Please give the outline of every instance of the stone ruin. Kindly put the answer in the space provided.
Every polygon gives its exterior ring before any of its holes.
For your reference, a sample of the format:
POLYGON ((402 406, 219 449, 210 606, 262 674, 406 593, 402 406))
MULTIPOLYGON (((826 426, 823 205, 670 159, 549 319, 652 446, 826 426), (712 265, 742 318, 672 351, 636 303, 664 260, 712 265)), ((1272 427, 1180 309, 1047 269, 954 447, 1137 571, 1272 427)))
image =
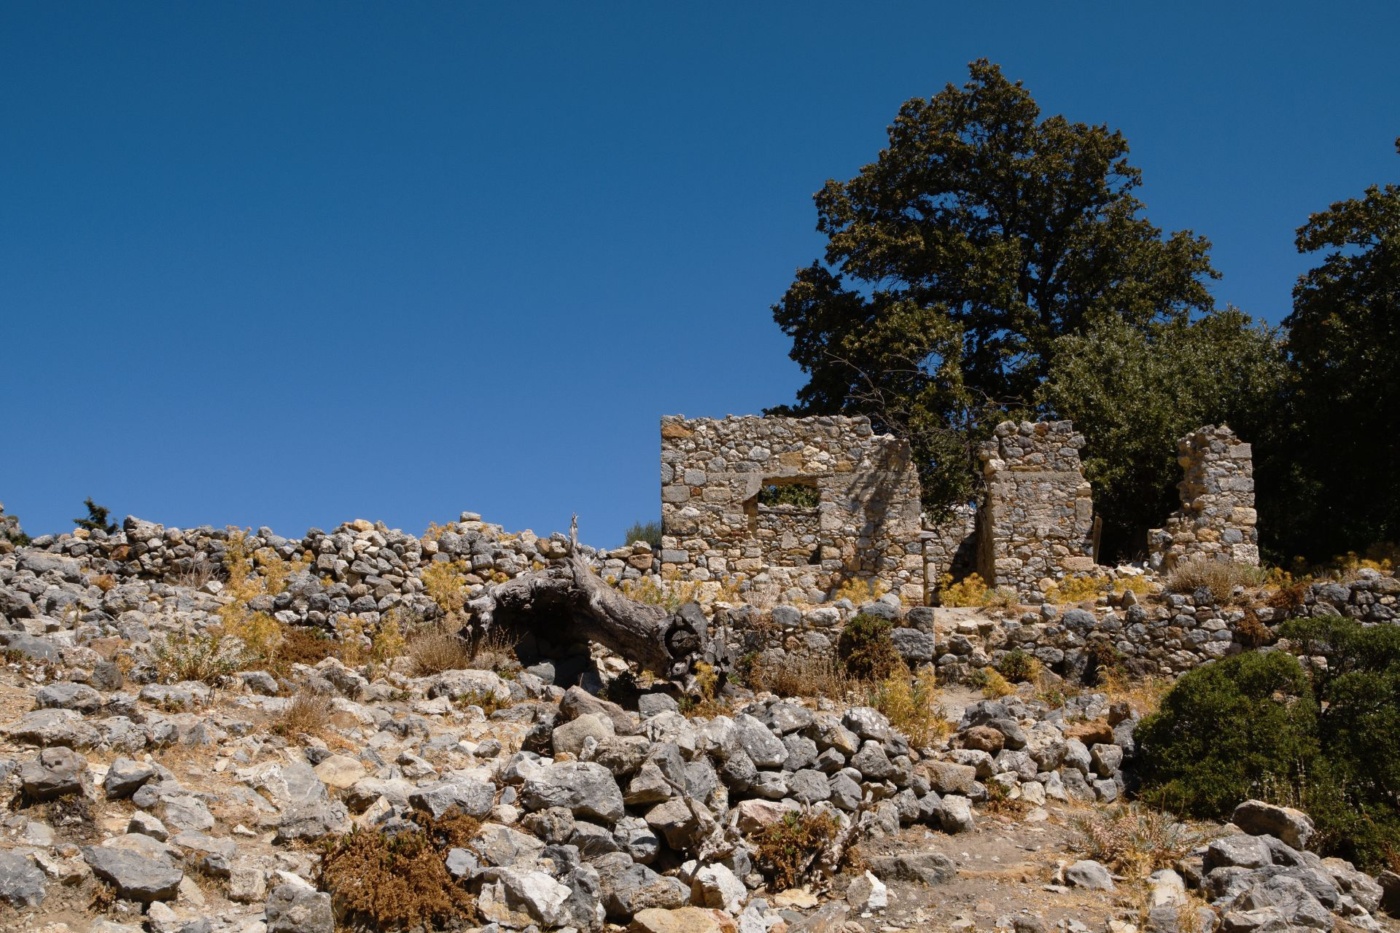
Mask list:
POLYGON ((874 432, 866 417, 729 417, 722 419, 690 419, 668 415, 661 423, 662 573, 699 581, 745 581, 776 586, 786 601, 822 602, 851 580, 862 580, 870 590, 892 592, 910 604, 921 605, 926 599, 919 481, 907 442, 874 432))
POLYGON ((1082 473, 1079 452, 1085 441, 1068 420, 1052 422, 1003 422, 980 450, 986 492, 978 518, 977 570, 989 585, 1008 586, 1019 592, 1037 591, 1040 581, 1092 570, 1094 563, 1092 539, 1093 507, 1091 488, 1082 473))
MULTIPOLYGON (((672 415, 662 419, 662 545, 658 567, 665 578, 776 588, 777 600, 812 604, 829 600, 850 580, 866 581, 869 594, 892 593, 907 605, 930 605, 944 578, 961 579, 975 571, 989 586, 1012 588, 1023 600, 1034 601, 1050 582, 1095 569, 1097 557, 1091 484, 1083 476, 1079 451, 1085 442, 1069 421, 1001 423, 980 451, 985 489, 981 503, 959 505, 937 522, 922 516, 918 476, 906 441, 874 432, 867 418, 857 417, 688 419, 672 415)), ((1182 509, 1149 534, 1150 567, 1164 572, 1183 559, 1208 558, 1258 564, 1250 445, 1241 443, 1229 428, 1209 426, 1180 440, 1182 509)))
POLYGON ((1204 427, 1178 441, 1178 461, 1186 474, 1178 487, 1183 507, 1168 518, 1165 528, 1149 531, 1149 564, 1155 571, 1169 571, 1180 562, 1192 560, 1221 560, 1257 565, 1259 561, 1251 445, 1240 441, 1230 428, 1222 425, 1204 427))

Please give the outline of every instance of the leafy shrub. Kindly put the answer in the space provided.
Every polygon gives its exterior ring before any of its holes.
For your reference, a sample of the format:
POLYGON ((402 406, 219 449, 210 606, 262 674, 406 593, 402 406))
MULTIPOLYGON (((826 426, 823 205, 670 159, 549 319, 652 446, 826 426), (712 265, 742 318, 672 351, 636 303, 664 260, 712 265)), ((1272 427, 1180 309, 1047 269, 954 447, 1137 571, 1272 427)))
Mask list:
POLYGON ((1110 591, 1114 582, 1106 575, 1074 575, 1054 583, 1046 591, 1045 596, 1046 600, 1057 605, 1066 605, 1095 600, 1101 595, 1110 591))
POLYGON ((356 829, 324 845, 320 873, 321 887, 330 892, 335 912, 353 929, 404 931, 414 929, 458 929, 476 918, 476 900, 450 876, 444 864, 450 848, 465 846, 480 826, 475 820, 454 813, 436 822, 420 813, 413 815, 418 828, 389 833, 356 829))
POLYGON ((842 579, 832 595, 831 599, 838 600, 845 599, 857 606, 877 600, 888 591, 885 583, 877 578, 852 576, 842 579))
POLYGON ((625 533, 625 544, 631 544, 639 541, 647 543, 655 550, 661 548, 662 534, 661 522, 656 521, 645 522, 636 522, 628 527, 625 533))
POLYGON ((1400 629, 1388 625, 1365 628, 1353 621, 1334 617, 1289 621, 1279 631, 1305 657, 1321 656, 1327 661, 1307 674, 1295 658, 1281 651, 1243 654, 1188 673, 1164 699, 1160 712, 1144 720, 1137 730, 1144 787, 1149 797, 1194 815, 1222 816, 1242 800, 1253 796, 1306 809, 1318 829, 1314 844, 1321 852, 1345 857, 1375 871, 1400 850, 1400 749, 1392 739, 1400 730, 1400 629))
POLYGON ((752 838, 759 865, 769 880, 771 890, 778 892, 802 885, 806 880, 807 872, 823 850, 835 839, 839 826, 837 819, 828 813, 786 812, 782 818, 762 828, 752 838))
POLYGON ((1005 653, 996 663, 994 668, 1007 680, 1013 682, 1033 682, 1041 672, 1041 664, 1036 658, 1019 648, 1015 648, 1005 653))
POLYGON ((887 620, 861 613, 847 622, 838 639, 838 656, 850 676, 860 680, 882 680, 889 677, 903 662, 891 638, 892 624, 887 620))
POLYGON ((954 582, 951 574, 945 574, 940 578, 938 592, 940 605, 952 608, 983 607, 991 600, 991 592, 979 574, 973 573, 961 581, 954 582))
POLYGON ((1163 700, 1158 712, 1143 719, 1136 731, 1144 796, 1179 812, 1200 817, 1221 817, 1245 799, 1298 800, 1306 770, 1317 753, 1316 728, 1318 709, 1309 680, 1296 659, 1282 652, 1244 653, 1198 668, 1182 676, 1163 700))
POLYGON ((446 562, 442 561, 433 561, 420 574, 426 593, 437 605, 444 617, 453 621, 459 616, 465 606, 468 597, 466 578, 467 565, 461 561, 446 562))

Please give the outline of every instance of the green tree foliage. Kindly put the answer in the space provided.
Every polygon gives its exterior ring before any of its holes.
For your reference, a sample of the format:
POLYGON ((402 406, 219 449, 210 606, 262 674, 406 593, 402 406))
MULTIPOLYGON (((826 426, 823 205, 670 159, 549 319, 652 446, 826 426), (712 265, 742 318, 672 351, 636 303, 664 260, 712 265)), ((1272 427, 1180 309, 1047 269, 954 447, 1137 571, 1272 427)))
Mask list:
POLYGON ((999 67, 984 60, 971 63, 969 83, 905 103, 888 131, 889 145, 851 181, 829 181, 817 195, 818 230, 828 238, 824 259, 801 270, 772 313, 793 342, 791 356, 810 377, 794 404, 773 411, 802 414, 860 413, 910 440, 920 462, 926 506, 936 509, 969 497, 973 446, 1003 416, 1029 413, 1054 360, 1059 337, 1083 333, 1093 321, 1115 317, 1136 330, 1212 310, 1205 280, 1213 277, 1206 240, 1185 230, 1166 236, 1142 216, 1143 204, 1132 194, 1141 182, 1122 133, 1053 116, 1044 119, 1027 90, 1003 77, 999 67))
POLYGON ((1341 201, 1314 215, 1297 231, 1296 246, 1303 254, 1322 254, 1321 263, 1300 277, 1294 289, 1293 312, 1285 321, 1296 387, 1291 408, 1296 467, 1288 497, 1290 508, 1278 521, 1285 551, 1322 559, 1384 541, 1400 540, 1400 485, 1394 481, 1400 466, 1400 434, 1395 413, 1400 407, 1400 368, 1394 357, 1400 345, 1400 185, 1370 186, 1361 198, 1341 201))
POLYGON ((78 518, 73 520, 76 526, 91 531, 99 531, 109 534, 115 533, 118 529, 117 523, 108 522, 109 509, 94 503, 93 499, 89 497, 83 501, 88 513, 86 518, 78 518))
POLYGON ((1327 664, 1307 674, 1292 655, 1281 651, 1243 654, 1202 667, 1182 677, 1154 715, 1143 720, 1135 734, 1144 796, 1174 809, 1201 817, 1223 817, 1244 798, 1256 797, 1305 808, 1318 828, 1318 851, 1348 858, 1374 869, 1400 848, 1400 748, 1393 740, 1400 727, 1400 628, 1385 625, 1365 628, 1353 621, 1334 617, 1290 621, 1279 632, 1304 656, 1325 658, 1327 664))
POLYGON ((1095 491, 1095 508, 1105 517, 1101 553, 1117 556, 1143 550, 1146 529, 1158 524, 1179 504, 1174 485, 1182 478, 1176 451, 1176 439, 1207 423, 1228 423, 1242 438, 1255 442, 1257 464, 1266 476, 1275 452, 1273 418, 1288 373, 1279 335, 1233 308, 1192 321, 1178 318, 1137 327, 1118 315, 1099 315, 1080 333, 1066 335, 1058 339, 1047 379, 1038 395, 1046 408, 1072 420, 1088 436, 1083 468, 1095 491))

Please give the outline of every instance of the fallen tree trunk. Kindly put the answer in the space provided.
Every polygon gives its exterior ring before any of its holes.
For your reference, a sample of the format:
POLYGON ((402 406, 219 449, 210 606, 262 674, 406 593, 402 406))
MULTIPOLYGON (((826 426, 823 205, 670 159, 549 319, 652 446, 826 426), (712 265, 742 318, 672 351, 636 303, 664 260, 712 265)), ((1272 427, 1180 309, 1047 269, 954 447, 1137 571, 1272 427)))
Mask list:
POLYGON ((674 612, 630 599, 601 580, 580 554, 574 525, 569 556, 563 564, 524 574, 489 589, 485 595, 469 603, 477 636, 498 628, 528 631, 533 623, 566 619, 571 624, 571 632, 596 643, 689 692, 694 691, 696 664, 707 663, 722 676, 729 666, 724 639, 711 637, 708 620, 695 602, 688 603, 674 612))

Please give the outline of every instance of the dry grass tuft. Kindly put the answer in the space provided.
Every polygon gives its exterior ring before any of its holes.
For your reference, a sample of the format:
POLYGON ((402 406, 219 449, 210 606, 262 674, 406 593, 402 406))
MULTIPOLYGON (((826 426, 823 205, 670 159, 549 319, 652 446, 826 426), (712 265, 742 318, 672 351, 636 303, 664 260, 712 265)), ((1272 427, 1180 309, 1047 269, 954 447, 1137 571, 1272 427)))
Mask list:
POLYGON ((348 927, 379 931, 405 931, 413 929, 459 929, 476 920, 476 900, 452 879, 444 864, 448 849, 465 845, 480 827, 472 818, 451 815, 435 821, 416 814, 417 829, 394 834, 357 830, 338 838, 323 848, 320 885, 331 893, 334 909, 348 927))
POLYGON ((844 666, 833 658, 802 655, 785 657, 777 661, 759 655, 750 666, 747 676, 749 686, 756 691, 768 691, 783 697, 825 697, 842 702, 859 686, 846 672, 844 666))
POLYGON ((304 692, 297 695, 285 710, 276 717, 270 727, 274 733, 287 737, 292 737, 300 735, 321 736, 329 726, 334 710, 331 698, 325 694, 304 692))
POLYGON ((1225 605, 1236 602, 1235 587, 1254 588, 1264 585, 1267 581, 1267 572, 1259 567, 1231 561, 1204 559, 1194 559, 1179 563, 1168 575, 1166 585, 1167 592, 1182 594, 1192 593, 1202 588, 1207 588, 1216 604, 1225 605))
POLYGON ((442 628, 431 628, 408 637, 406 648, 407 655, 412 660, 415 673, 419 676, 428 676, 451 670, 463 670, 472 667, 472 653, 466 641, 442 628))
POLYGON ((993 667, 985 667, 974 671, 967 677, 970 685, 980 690, 985 698, 992 699, 1000 698, 1016 693, 1015 689, 1000 672, 993 667))
POLYGON ((1106 695, 1110 703, 1127 702, 1130 708, 1141 718, 1157 711, 1162 701, 1176 683, 1172 678, 1156 675, 1130 679, 1118 666, 1102 669, 1098 690, 1106 695))
POLYGON ((904 734, 915 748, 927 748, 944 739, 953 732, 954 726, 946 717, 940 703, 935 669, 930 665, 923 666, 917 673, 911 673, 907 667, 901 664, 900 668, 871 690, 870 704, 884 714, 895 728, 904 734))
POLYGON ((1134 878, 1145 878, 1154 871, 1172 866, 1202 841, 1202 835, 1168 814, 1136 804, 1127 804, 1105 809, 1095 809, 1075 819, 1072 824, 1075 835, 1072 844, 1084 856, 1102 863, 1114 872, 1134 878))

